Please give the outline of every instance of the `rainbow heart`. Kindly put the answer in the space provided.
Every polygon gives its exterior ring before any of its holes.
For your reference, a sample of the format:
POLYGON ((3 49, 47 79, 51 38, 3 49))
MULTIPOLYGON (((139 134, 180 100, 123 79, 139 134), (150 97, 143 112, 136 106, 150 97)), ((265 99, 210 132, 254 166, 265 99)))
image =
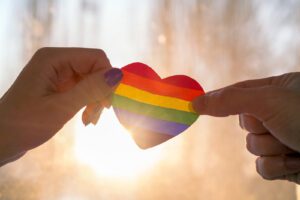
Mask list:
POLYGON ((199 115, 193 110, 191 101, 198 96, 204 94, 204 91, 197 81, 185 75, 177 75, 162 79, 160 77, 152 68, 142 63, 132 63, 122 68, 123 78, 120 84, 116 89, 112 99, 112 105, 117 116, 122 125, 130 131, 133 138, 139 147, 145 149, 159 144, 179 134, 185 130, 195 122, 199 115))

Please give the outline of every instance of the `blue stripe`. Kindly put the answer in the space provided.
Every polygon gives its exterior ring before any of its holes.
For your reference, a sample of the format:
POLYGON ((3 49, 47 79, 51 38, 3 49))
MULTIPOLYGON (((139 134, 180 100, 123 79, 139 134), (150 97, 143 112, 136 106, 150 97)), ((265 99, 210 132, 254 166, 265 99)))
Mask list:
POLYGON ((187 129, 189 125, 173 122, 157 119, 146 116, 139 114, 134 113, 123 109, 117 108, 114 107, 114 110, 120 121, 126 127, 143 129, 159 133, 168 135, 175 136, 187 129))

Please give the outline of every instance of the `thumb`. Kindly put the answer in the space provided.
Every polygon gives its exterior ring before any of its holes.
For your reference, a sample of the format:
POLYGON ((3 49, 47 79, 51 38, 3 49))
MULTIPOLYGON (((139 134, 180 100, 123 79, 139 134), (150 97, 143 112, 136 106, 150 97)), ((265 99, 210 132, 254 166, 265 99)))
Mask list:
POLYGON ((121 70, 117 68, 113 68, 105 71, 101 70, 93 73, 87 76, 82 80, 72 89, 60 95, 61 103, 65 106, 71 106, 71 110, 75 112, 79 111, 83 107, 88 104, 96 102, 100 102, 113 93, 114 90, 123 77, 123 74, 121 70))
POLYGON ((268 113, 268 109, 270 106, 270 102, 274 96, 276 88, 271 86, 267 86, 268 87, 247 88, 229 87, 207 93, 204 95, 200 96, 193 101, 193 107, 196 112, 200 114, 209 115, 219 117, 221 117, 243 113, 253 114, 255 116, 260 119, 264 117, 268 113))

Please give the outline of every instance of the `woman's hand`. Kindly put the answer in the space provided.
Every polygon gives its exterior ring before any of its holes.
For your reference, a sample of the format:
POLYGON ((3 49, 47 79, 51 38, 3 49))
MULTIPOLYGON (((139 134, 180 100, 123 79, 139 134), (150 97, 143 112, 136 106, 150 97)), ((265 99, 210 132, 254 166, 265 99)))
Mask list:
POLYGON ((225 116, 239 114, 240 124, 242 128, 249 132, 247 139, 247 147, 250 152, 258 157, 256 161, 257 171, 262 177, 269 180, 280 179, 289 180, 300 184, 300 91, 300 73, 290 73, 279 76, 256 80, 250 80, 242 82, 214 91, 210 92, 205 95, 198 97, 193 104, 196 111, 201 114, 223 117, 225 116))
POLYGON ((95 49, 73 48, 43 48, 38 50, 20 74, 12 86, 0 100, 0 166, 21 156, 27 151, 40 145, 48 140, 58 132, 64 125, 68 121, 83 107, 87 105, 93 107, 100 102, 109 97, 122 77, 122 73, 119 69, 113 68, 105 54, 102 50, 95 49))

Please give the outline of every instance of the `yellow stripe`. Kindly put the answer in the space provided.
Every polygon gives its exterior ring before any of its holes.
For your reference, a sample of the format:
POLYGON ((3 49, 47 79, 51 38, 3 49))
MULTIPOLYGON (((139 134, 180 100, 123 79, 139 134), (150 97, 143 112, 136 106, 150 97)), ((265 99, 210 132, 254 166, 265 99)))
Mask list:
POLYGON ((128 85, 124 84, 121 83, 117 88, 115 92, 117 94, 140 102, 157 106, 179 110, 188 112, 192 112, 195 113, 195 112, 192 107, 192 103, 188 101, 182 100, 177 98, 158 95, 145 91, 136 88, 128 85))

